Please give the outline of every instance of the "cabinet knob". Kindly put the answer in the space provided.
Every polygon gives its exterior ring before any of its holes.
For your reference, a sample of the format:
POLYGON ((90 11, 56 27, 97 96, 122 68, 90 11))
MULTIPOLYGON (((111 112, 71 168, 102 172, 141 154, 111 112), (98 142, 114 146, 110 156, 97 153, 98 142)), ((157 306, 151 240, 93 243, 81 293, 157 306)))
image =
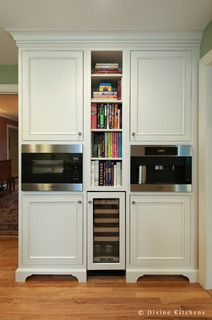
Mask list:
POLYGON ((135 136, 135 132, 132 132, 132 136, 135 136))
POLYGON ((83 202, 80 200, 78 200, 78 203, 81 204, 83 202))
POLYGON ((83 134, 80 132, 78 132, 78 136, 81 136, 83 134))
POLYGON ((90 204, 92 204, 92 201, 90 200, 87 202, 90 204))
POLYGON ((135 203, 135 201, 132 201, 133 206, 135 203))

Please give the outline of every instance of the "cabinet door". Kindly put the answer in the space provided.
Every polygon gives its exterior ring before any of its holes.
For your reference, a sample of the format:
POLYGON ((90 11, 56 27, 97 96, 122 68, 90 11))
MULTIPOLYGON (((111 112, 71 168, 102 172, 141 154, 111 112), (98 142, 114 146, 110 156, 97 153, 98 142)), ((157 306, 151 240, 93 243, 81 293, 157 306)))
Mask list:
POLYGON ((78 195, 74 196, 70 195, 65 196, 45 195, 40 196, 34 195, 23 195, 23 243, 23 264, 26 265, 77 265, 82 264, 82 209, 82 196, 78 195))
POLYGON ((119 193, 101 192, 95 193, 89 192, 88 195, 88 270, 102 270, 106 269, 110 270, 121 269, 125 269, 125 193, 119 193))
POLYGON ((165 268, 172 267, 185 267, 190 265, 190 196, 131 196, 131 237, 130 249, 131 265, 147 267, 160 267, 165 268))
POLYGON ((137 51, 131 51, 131 139, 134 141, 187 141, 191 138, 191 85, 191 52, 151 51, 147 52, 137 51))
POLYGON ((83 51, 66 51, 62 52, 56 51, 24 51, 22 54, 22 81, 23 85, 22 90, 22 102, 23 106, 22 110, 23 118, 23 140, 82 140, 83 116, 83 72, 82 68, 83 62, 83 51))

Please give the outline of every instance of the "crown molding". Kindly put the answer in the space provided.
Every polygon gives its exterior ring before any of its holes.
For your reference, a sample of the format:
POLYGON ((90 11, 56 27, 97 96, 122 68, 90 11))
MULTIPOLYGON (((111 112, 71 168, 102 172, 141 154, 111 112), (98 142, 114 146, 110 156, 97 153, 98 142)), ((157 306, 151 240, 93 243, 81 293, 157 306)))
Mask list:
POLYGON ((18 85, 14 84, 0 84, 0 94, 17 94, 18 92, 18 85))
POLYGON ((125 44, 138 43, 155 44, 159 43, 172 44, 178 44, 178 43, 190 45, 199 45, 202 35, 202 31, 178 31, 180 32, 172 31, 149 31, 129 30, 123 31, 119 30, 109 31, 101 30, 97 31, 91 30, 83 31, 79 30, 55 29, 48 30, 30 29, 14 29, 10 28, 5 30, 10 33, 16 42, 18 47, 23 47, 28 45, 57 44, 63 45, 64 44, 77 44, 81 43, 86 44, 92 43, 109 44, 107 43, 116 44, 125 44))

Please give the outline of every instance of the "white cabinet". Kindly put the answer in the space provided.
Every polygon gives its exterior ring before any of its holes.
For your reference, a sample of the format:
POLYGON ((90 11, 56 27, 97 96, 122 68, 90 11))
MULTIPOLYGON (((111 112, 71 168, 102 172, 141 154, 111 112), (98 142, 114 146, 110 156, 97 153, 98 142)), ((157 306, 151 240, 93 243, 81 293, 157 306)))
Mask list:
POLYGON ((132 51, 131 54, 131 122, 130 135, 132 141, 164 141, 189 141, 191 137, 191 87, 192 83, 191 68, 191 51, 155 51, 132 51))
POLYGON ((21 241, 23 253, 23 266, 33 266, 48 267, 56 265, 65 266, 78 265, 82 264, 82 254, 83 210, 82 195, 32 195, 28 194, 22 196, 22 228, 21 241))
POLYGON ((190 196, 166 196, 160 195, 158 196, 131 196, 130 213, 130 264, 134 266, 138 266, 144 269, 185 269, 190 267, 191 255, 191 223, 190 196))
POLYGON ((82 140, 83 130, 83 51, 41 51, 37 50, 31 51, 26 50, 21 53, 21 91, 22 117, 23 125, 22 130, 23 140, 82 140))

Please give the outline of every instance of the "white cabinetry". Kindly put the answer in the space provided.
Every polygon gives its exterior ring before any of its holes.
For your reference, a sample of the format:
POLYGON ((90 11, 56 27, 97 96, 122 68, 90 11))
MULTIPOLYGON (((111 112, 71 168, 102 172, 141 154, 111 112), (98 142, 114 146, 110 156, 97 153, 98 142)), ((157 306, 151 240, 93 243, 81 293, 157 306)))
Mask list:
POLYGON ((83 51, 27 51, 21 52, 22 70, 22 83, 21 85, 22 95, 21 104, 22 102, 23 125, 23 140, 82 140, 83 114, 83 51))
POLYGON ((82 195, 58 195, 50 194, 46 195, 42 194, 26 194, 22 196, 22 203, 21 228, 20 232, 21 242, 20 241, 22 255, 20 263, 21 269, 17 271, 17 280, 23 280, 19 277, 24 277, 24 270, 28 268, 28 272, 27 276, 31 274, 44 273, 46 267, 49 273, 60 273, 61 269, 67 270, 64 273, 72 274, 73 266, 82 266, 83 262, 83 210, 82 195), (54 271, 51 271, 52 267, 54 271))
POLYGON ((130 134, 133 141, 189 141, 191 134, 191 87, 192 83, 191 70, 191 52, 187 51, 155 51, 131 51, 131 130, 130 134))
POLYGON ((190 272, 191 264, 191 219, 190 196, 155 195, 153 196, 130 196, 130 265, 134 270, 130 270, 127 274, 128 281, 135 280, 140 276, 144 274, 184 274, 192 279, 192 272, 190 272))

